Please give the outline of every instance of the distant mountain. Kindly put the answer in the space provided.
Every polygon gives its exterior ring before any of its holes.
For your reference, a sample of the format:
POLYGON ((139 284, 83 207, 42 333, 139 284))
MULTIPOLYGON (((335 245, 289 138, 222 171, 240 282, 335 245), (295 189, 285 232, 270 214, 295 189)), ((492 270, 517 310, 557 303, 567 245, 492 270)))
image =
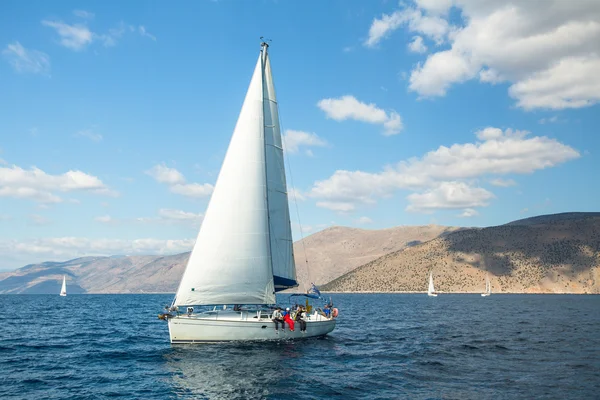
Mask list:
POLYGON ((566 213, 529 218, 494 227, 467 229, 451 233, 416 246, 388 254, 362 266, 322 286, 321 290, 358 292, 365 291, 426 291, 429 272, 433 272, 436 289, 442 292, 482 292, 485 286, 485 273, 489 273, 493 292, 558 293, 600 293, 600 213, 566 213))
MULTIPOLYGON (((28 265, 10 273, 0 274, 0 293, 59 293, 63 275, 67 276, 67 293, 132 293, 175 292, 189 256, 188 252, 169 256, 133 256, 85 257, 63 262, 48 262, 28 265)), ((332 227, 309 236, 294 245, 298 278, 300 286, 293 291, 303 291, 311 281, 319 284, 327 282, 363 264, 390 252, 433 239, 439 235, 458 229, 434 225, 417 227, 402 227, 380 230, 369 230, 341 227, 332 227), (307 270, 306 258, 309 262, 307 270)))

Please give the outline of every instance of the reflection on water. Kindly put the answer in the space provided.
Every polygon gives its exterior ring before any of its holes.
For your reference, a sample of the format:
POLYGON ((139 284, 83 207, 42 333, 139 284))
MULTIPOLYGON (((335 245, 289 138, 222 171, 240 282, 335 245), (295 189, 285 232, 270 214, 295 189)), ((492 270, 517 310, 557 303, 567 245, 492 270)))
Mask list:
POLYGON ((319 353, 332 351, 335 344, 328 340, 315 338, 302 341, 276 342, 261 342, 209 344, 173 345, 172 351, 164 356, 168 370, 171 375, 173 391, 179 396, 193 398, 262 398, 288 391, 293 394, 293 385, 301 377, 302 363, 309 369, 313 363, 310 358, 304 358, 309 352, 313 357, 319 353))

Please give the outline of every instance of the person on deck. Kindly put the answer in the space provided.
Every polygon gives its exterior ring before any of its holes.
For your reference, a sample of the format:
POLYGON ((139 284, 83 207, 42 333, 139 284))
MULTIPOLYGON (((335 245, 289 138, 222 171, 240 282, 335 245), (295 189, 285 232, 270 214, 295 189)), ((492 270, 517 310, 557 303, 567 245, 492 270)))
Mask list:
POLYGON ((283 314, 283 318, 286 323, 288 323, 290 331, 294 331, 294 322, 292 318, 291 317, 290 309, 289 306, 283 314))
POLYGON ((273 323, 274 321, 275 326, 275 330, 278 332, 279 323, 281 323, 282 331, 286 330, 285 329, 285 325, 282 313, 281 314, 281 309, 282 308, 278 307, 273 311, 272 318, 273 323))
POLYGON ((295 315, 295 321, 299 323, 300 324, 301 332, 306 332, 306 326, 305 315, 304 311, 303 306, 299 306, 297 311, 295 315))
POLYGON ((324 312, 327 318, 330 318, 331 316, 331 311, 330 306, 328 303, 324 308, 324 312))

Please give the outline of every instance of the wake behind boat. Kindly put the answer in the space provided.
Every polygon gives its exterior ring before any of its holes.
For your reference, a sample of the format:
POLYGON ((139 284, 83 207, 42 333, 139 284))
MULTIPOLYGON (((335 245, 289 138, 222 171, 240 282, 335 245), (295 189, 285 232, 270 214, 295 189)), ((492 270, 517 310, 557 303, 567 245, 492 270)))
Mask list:
MULTIPOLYGON (((325 335, 335 328, 334 312, 330 317, 322 310, 308 308, 302 313, 307 329, 277 331, 273 319, 276 292, 298 286, 294 258, 280 124, 267 43, 263 42, 260 54, 236 125, 199 233, 171 307, 159 317, 168 321, 171 343, 183 343, 252 340, 275 340, 305 338, 325 335)), ((304 296, 320 299, 319 295, 308 293, 304 296)))

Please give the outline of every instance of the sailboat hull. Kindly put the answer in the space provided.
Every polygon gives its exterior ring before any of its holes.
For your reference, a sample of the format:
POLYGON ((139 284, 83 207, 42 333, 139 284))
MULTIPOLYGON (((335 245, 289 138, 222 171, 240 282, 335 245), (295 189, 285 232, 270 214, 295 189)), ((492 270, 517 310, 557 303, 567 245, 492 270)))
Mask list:
POLYGON ((289 327, 286 323, 285 330, 280 329, 276 332, 274 323, 267 315, 260 319, 256 312, 223 312, 215 311, 206 313, 187 315, 180 315, 168 319, 170 339, 171 343, 197 343, 239 341, 281 340, 300 339, 323 336, 334 330, 336 323, 336 319, 328 319, 317 314, 311 314, 306 323, 306 332, 300 332, 300 325, 296 322, 294 331, 289 331, 289 327))

